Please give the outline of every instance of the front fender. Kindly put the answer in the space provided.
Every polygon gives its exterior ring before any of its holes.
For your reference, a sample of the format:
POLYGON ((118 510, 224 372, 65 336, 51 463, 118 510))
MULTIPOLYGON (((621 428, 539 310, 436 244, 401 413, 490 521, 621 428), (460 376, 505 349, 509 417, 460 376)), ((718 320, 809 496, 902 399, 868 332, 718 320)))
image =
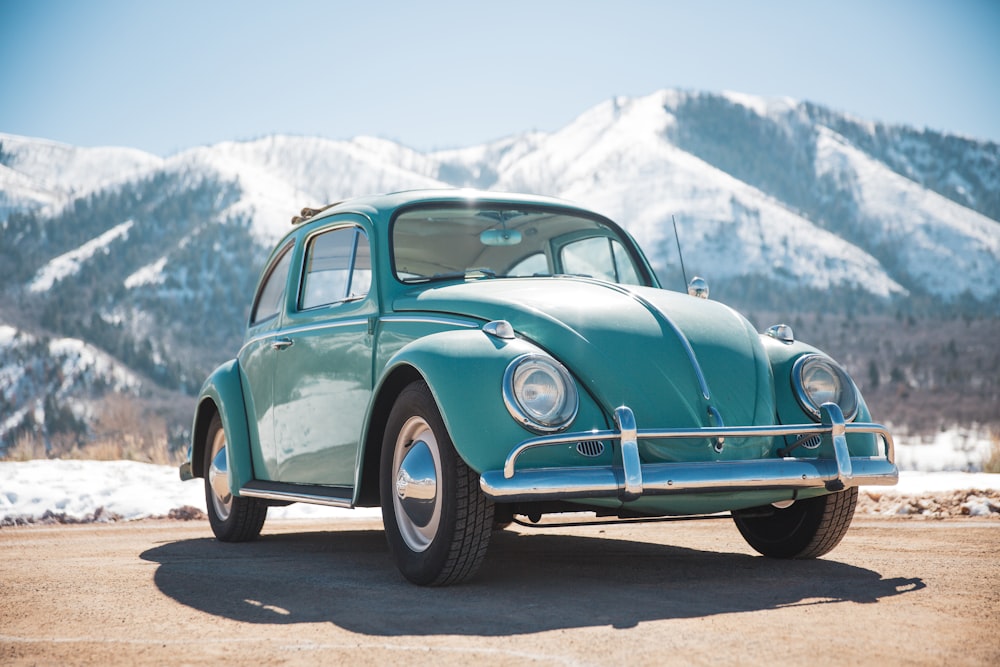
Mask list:
POLYGON ((219 366, 206 380, 200 391, 192 431, 192 440, 188 455, 188 460, 182 467, 182 477, 186 465, 192 477, 204 477, 204 458, 209 426, 215 414, 219 414, 226 437, 227 461, 231 492, 237 496, 240 489, 253 478, 253 471, 247 415, 238 361, 234 359, 219 366))
MULTIPOLYGON (((513 359, 528 353, 546 353, 541 349, 525 339, 502 339, 490 336, 479 329, 441 332, 420 338, 400 349, 387 363, 383 378, 392 376, 403 367, 411 367, 426 381, 434 397, 458 454, 475 471, 501 468, 508 452, 520 442, 535 435, 516 422, 506 408, 503 399, 503 379, 506 368, 513 359)), ((570 430, 587 430, 606 427, 607 423, 601 411, 577 382, 581 407, 570 430)))
MULTIPOLYGON (((820 350, 799 341, 785 343, 765 335, 761 337, 771 365, 775 382, 775 397, 779 423, 785 424, 796 424, 809 423, 813 420, 800 405, 795 397, 791 379, 793 365, 798 358, 805 354, 826 354, 820 350)), ((875 456, 879 454, 878 437, 872 434, 848 434, 847 439, 849 450, 852 456, 875 456)), ((854 421, 859 422, 871 422, 871 416, 860 390, 858 394, 859 402, 858 411, 854 421)), ((822 456, 827 457, 832 456, 832 444, 826 443, 820 451, 822 456)), ((797 451, 796 455, 803 456, 802 451, 797 451)))

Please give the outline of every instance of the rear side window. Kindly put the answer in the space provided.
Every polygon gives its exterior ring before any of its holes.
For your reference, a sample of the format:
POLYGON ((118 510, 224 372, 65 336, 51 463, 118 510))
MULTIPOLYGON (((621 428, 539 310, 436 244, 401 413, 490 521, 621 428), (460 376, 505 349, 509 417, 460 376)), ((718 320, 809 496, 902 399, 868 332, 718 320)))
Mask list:
POLYGON ((276 316, 280 309, 285 290, 290 263, 292 245, 290 244, 282 252, 278 259, 273 262, 260 288, 252 310, 250 324, 254 325, 276 316))
POLYGON ((361 299, 367 295, 371 284, 371 260, 367 237, 361 229, 354 227, 347 227, 327 231, 312 238, 307 247, 302 291, 299 304, 299 310, 307 310, 346 301, 361 299))

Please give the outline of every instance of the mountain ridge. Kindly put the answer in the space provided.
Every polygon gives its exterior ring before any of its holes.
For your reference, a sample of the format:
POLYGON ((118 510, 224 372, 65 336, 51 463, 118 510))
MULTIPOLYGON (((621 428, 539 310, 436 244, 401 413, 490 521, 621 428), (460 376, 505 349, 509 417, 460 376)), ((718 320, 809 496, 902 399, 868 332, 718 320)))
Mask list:
MULTIPOLYGON (((527 132, 474 146, 422 152, 386 139, 365 136, 346 140, 280 135, 194 147, 163 158, 130 148, 80 148, 0 132, 0 313, 15 314, 17 332, 36 340, 74 339, 99 348, 153 385, 187 393, 195 391, 205 373, 237 349, 261 261, 297 209, 371 193, 420 188, 467 187, 547 194, 579 202, 615 219, 639 240, 665 286, 682 289, 673 224, 677 225, 688 273, 707 277, 715 296, 742 310, 783 309, 790 312, 894 312, 997 317, 1000 309, 1000 147, 996 143, 864 120, 807 102, 742 94, 664 90, 640 97, 616 97, 595 105, 555 132, 527 132)), ((82 381, 76 398, 63 385, 20 392, 16 410, 30 422, 35 412, 23 406, 59 392, 84 419, 93 387, 82 381)), ((5 357, 0 349, 0 369, 17 365, 5 357)), ((45 355, 40 344, 19 350, 45 355)), ((0 433, 7 442, 17 426, 0 433)))

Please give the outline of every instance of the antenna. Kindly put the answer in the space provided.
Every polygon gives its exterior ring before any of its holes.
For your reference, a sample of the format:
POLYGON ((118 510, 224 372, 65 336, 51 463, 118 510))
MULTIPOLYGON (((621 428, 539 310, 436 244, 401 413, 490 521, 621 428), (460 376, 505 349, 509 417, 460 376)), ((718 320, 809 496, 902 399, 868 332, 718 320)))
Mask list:
POLYGON ((682 276, 684 280, 685 288, 687 287, 688 281, 686 275, 686 271, 684 266, 683 257, 675 218, 672 214, 672 219, 675 235, 675 239, 677 244, 680 261, 682 272, 682 276))

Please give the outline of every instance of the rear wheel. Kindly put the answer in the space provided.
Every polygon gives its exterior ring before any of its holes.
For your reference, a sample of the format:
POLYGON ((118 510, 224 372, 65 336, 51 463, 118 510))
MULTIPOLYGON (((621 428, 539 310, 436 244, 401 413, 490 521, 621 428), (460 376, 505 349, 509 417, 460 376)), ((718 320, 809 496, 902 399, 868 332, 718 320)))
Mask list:
POLYGON ((419 585, 447 585, 465 580, 477 571, 485 556, 493 524, 493 504, 480 490, 478 476, 457 454, 429 389, 424 382, 414 382, 402 391, 391 411, 387 422, 381 457, 380 482, 381 501, 387 541, 398 568, 407 579, 419 585))
POLYGON ((856 506, 858 495, 857 486, 845 490, 810 499, 797 501, 787 508, 780 509, 770 506, 732 512, 737 527, 750 546, 763 555, 776 558, 791 558, 806 559, 819 557, 827 553, 839 544, 849 528, 856 506))
POLYGON ((237 497, 232 495, 229 482, 226 435, 219 416, 215 415, 209 426, 205 450, 204 474, 207 512, 212 529, 218 540, 226 542, 236 542, 253 540, 258 536, 265 522, 267 511, 267 505, 262 499, 237 497))

